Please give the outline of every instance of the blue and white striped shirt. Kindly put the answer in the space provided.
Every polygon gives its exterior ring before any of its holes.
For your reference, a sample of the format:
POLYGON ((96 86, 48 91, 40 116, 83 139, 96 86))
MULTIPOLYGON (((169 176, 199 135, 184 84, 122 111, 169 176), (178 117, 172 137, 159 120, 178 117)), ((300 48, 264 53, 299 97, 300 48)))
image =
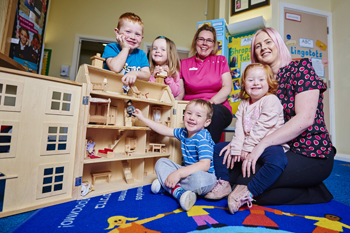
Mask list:
POLYGON ((215 143, 214 143, 208 130, 204 129, 200 131, 190 138, 187 138, 188 132, 186 128, 175 128, 173 132, 175 137, 181 142, 181 148, 184 162, 186 166, 196 163, 202 159, 211 159, 210 169, 207 171, 210 173, 214 173, 213 156, 213 150, 215 143))

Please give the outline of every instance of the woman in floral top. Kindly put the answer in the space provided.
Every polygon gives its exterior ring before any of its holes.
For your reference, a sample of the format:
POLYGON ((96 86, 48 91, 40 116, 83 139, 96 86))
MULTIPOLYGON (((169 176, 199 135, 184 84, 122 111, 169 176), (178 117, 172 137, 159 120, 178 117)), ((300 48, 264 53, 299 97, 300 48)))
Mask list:
MULTIPOLYGON (((279 85, 277 96, 281 101, 284 111, 285 124, 279 129, 265 137, 242 162, 241 166, 237 165, 230 172, 230 184, 237 184, 246 185, 254 176, 260 168, 259 158, 266 148, 284 143, 290 145, 290 150, 286 152, 288 163, 286 168, 276 182, 260 195, 254 198, 258 204, 265 205, 292 204, 311 204, 328 202, 333 198, 323 182, 330 174, 332 170, 336 150, 333 146, 325 124, 323 108, 323 92, 327 90, 323 82, 316 74, 312 66, 311 60, 307 58, 296 61, 292 61, 290 53, 283 40, 277 31, 271 28, 265 28, 256 32, 252 39, 251 52, 252 63, 259 62, 270 66, 279 85), (243 178, 245 174, 249 175, 252 170, 253 176, 243 178)), ((231 157, 227 149, 228 141, 216 145, 214 149, 214 165, 221 163, 226 156, 229 164, 231 157)), ((241 205, 246 203, 246 194, 234 190, 235 194, 230 196, 236 197, 233 201, 241 205)), ((216 191, 220 193, 220 187, 216 187, 216 191)))

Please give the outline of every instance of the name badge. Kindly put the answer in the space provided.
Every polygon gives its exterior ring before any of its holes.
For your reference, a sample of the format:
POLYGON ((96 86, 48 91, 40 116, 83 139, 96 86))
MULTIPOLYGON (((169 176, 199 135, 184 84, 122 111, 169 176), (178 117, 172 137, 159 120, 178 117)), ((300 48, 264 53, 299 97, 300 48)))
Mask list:
POLYGON ((191 71, 192 70, 198 70, 198 68, 194 67, 188 69, 191 71))

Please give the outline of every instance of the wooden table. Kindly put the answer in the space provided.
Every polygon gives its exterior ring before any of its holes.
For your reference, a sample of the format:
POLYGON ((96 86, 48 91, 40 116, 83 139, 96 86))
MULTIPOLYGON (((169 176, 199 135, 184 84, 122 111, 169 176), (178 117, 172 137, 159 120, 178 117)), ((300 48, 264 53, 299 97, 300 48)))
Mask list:
POLYGON ((159 152, 160 154, 162 150, 161 150, 164 145, 165 147, 165 144, 154 143, 150 143, 148 144, 152 147, 152 151, 154 154, 155 150, 159 150, 159 152))

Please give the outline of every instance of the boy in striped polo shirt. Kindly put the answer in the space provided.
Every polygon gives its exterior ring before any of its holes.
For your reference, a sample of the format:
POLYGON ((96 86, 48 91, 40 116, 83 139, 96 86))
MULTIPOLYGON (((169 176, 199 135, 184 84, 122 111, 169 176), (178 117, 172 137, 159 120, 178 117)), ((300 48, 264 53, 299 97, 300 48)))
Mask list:
POLYGON ((187 104, 184 115, 184 122, 185 128, 170 128, 164 125, 149 119, 145 118, 140 110, 137 108, 133 114, 140 120, 153 130, 158 133, 165 136, 174 137, 181 141, 181 145, 183 160, 185 166, 181 166, 166 158, 159 159, 155 165, 155 169, 158 179, 153 181, 151 189, 153 193, 157 194, 165 190, 171 194, 179 201, 181 208, 186 211, 190 210, 195 203, 197 198, 196 194, 200 195, 204 195, 210 191, 214 186, 216 182, 213 163, 213 151, 214 143, 209 132, 205 128, 211 123, 211 119, 213 112, 213 107, 209 102, 201 99, 194 99, 187 104))

